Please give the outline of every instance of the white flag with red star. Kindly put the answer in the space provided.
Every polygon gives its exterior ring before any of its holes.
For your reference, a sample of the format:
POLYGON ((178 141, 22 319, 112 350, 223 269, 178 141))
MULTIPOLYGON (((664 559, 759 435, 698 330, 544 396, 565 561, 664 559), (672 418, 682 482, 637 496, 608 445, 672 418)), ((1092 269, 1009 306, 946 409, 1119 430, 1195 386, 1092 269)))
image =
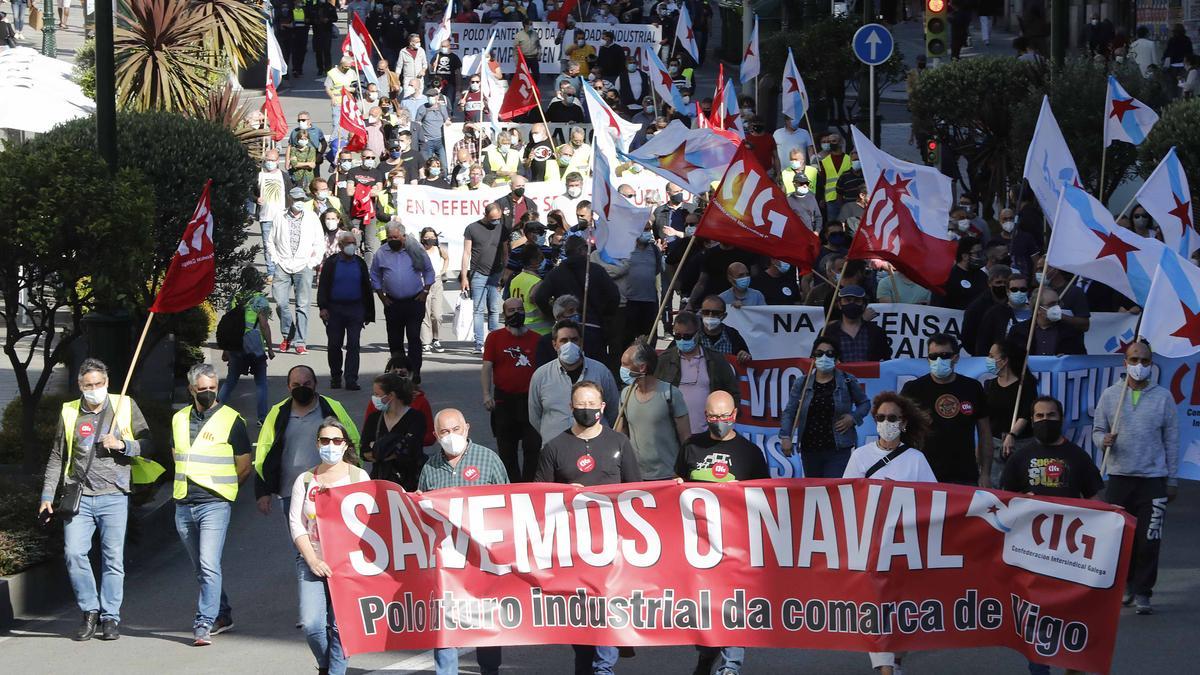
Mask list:
POLYGON ((1151 345, 1156 355, 1174 358, 1191 356, 1200 353, 1200 269, 1174 251, 1166 250, 1155 274, 1144 308, 1140 333, 1151 345))
POLYGON ((791 49, 789 48, 782 81, 782 110, 797 126, 803 118, 810 103, 804 82, 798 71, 791 49))
POLYGON ((759 51, 759 19, 755 14, 753 26, 748 43, 745 49, 742 60, 739 73, 739 79, 740 83, 744 84, 752 78, 757 78, 761 71, 761 63, 759 51))

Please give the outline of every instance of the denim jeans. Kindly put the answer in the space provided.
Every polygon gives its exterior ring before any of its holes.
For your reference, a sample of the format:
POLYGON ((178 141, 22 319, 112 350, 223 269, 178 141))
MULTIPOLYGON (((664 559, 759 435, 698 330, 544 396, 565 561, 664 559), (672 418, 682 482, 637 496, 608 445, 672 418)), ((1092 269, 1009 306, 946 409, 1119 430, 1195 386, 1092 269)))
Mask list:
POLYGON ((300 610, 300 619, 309 647, 317 661, 318 669, 327 669, 329 675, 345 675, 347 667, 347 660, 344 654, 335 620, 326 582, 323 578, 314 575, 302 557, 296 557, 300 610))
POLYGON ((269 220, 260 220, 260 227, 263 245, 263 253, 267 270, 267 276, 273 278, 276 270, 275 263, 268 250, 266 243, 269 239, 272 231, 273 221, 269 220))
POLYGON ((222 586, 221 558, 231 514, 232 503, 224 501, 193 504, 176 503, 175 520, 177 530, 192 561, 200 587, 198 606, 193 626, 212 626, 218 617, 230 618, 231 609, 222 586))
POLYGON ((447 157, 443 139, 439 138, 436 139, 427 139, 423 145, 423 154, 427 162, 432 157, 436 156, 440 160, 441 166, 445 167, 449 166, 447 162, 447 157))
POLYGON ((294 273, 287 273, 280 270, 273 280, 272 295, 276 302, 280 323, 280 339, 299 346, 306 346, 308 315, 313 275, 313 269, 306 268, 294 273), (295 300, 295 319, 293 320, 292 301, 295 300))
POLYGON ((364 307, 360 301, 332 301, 328 306, 328 320, 326 325, 328 340, 328 351, 327 358, 331 380, 343 380, 343 344, 345 348, 344 361, 344 381, 348 384, 354 384, 358 382, 360 355, 360 336, 364 320, 364 307))
POLYGON ((124 559, 124 547, 127 524, 129 498, 123 494, 82 496, 78 513, 64 524, 64 537, 66 565, 79 608, 82 612, 100 611, 102 620, 120 621, 120 609, 123 599, 124 559), (102 578, 98 597, 96 584, 89 558, 93 536, 98 527, 100 532, 101 566, 102 578))
POLYGON ((717 672, 723 675, 727 672, 739 673, 745 658, 745 647, 716 647, 696 646, 699 653, 698 662, 693 675, 703 674, 708 675, 712 670, 715 662, 717 665, 717 672), (720 659, 718 663, 717 659, 718 655, 720 659))
POLYGON ((810 478, 838 478, 843 477, 852 449, 840 449, 838 450, 819 450, 801 451, 801 459, 804 471, 804 476, 810 478))
MULTIPOLYGON (((457 647, 435 648, 434 655, 436 667, 435 671, 436 675, 459 675, 459 655, 457 647)), ((501 647, 477 647, 475 651, 481 675, 498 675, 501 662, 501 647)))
POLYGON ((26 0, 13 0, 11 4, 14 16, 13 19, 14 26, 18 34, 22 31, 25 23, 26 0))
POLYGON ((471 272, 469 281, 470 285, 470 296, 473 303, 474 313, 474 341, 476 349, 482 349, 486 333, 484 329, 484 319, 486 314, 488 331, 494 330, 499 327, 499 317, 502 299, 499 286, 500 282, 500 273, 496 272, 491 275, 485 275, 475 272, 471 272), (486 293, 486 306, 484 302, 486 293))
POLYGON ((575 653, 574 668, 575 675, 612 675, 616 664, 619 658, 619 651, 617 647, 607 646, 572 645, 575 653))
POLYGON ((253 376, 256 389, 256 407, 257 419, 260 423, 269 412, 267 370, 267 358, 254 356, 241 352, 229 352, 228 370, 226 378, 222 385, 217 398, 224 403, 231 403, 235 389, 242 375, 249 368, 253 376))

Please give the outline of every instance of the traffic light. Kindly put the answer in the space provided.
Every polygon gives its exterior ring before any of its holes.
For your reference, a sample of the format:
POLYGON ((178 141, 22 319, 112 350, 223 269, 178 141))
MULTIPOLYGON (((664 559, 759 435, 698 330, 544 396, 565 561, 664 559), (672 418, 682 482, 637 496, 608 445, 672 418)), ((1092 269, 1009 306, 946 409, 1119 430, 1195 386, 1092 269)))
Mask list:
POLYGON ((939 141, 934 138, 930 138, 925 141, 924 156, 925 164, 928 166, 940 167, 941 161, 941 146, 939 141))
POLYGON ((947 0, 925 0, 925 34, 926 54, 928 58, 939 58, 945 55, 947 50, 947 43, 949 38, 948 29, 947 0))

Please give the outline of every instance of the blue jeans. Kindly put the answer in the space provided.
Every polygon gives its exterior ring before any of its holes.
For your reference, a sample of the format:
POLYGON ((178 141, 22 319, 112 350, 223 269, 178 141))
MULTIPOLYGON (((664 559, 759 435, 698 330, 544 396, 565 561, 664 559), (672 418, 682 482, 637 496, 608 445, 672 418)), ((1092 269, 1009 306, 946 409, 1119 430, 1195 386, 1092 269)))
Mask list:
POLYGON ((100 611, 102 620, 120 621, 120 609, 123 598, 123 582, 124 576, 123 557, 128 514, 128 497, 123 494, 82 496, 78 513, 64 524, 64 537, 66 565, 79 608, 84 612, 100 611), (101 569, 102 575, 99 597, 89 557, 93 535, 99 527, 102 564, 101 569))
POLYGON ((23 29, 25 21, 25 10, 26 0, 13 0, 11 4, 14 16, 13 21, 16 30, 19 34, 23 29))
POLYGON ((274 261, 269 253, 265 243, 270 237, 272 229, 273 221, 269 220, 260 220, 260 227, 263 244, 263 253, 266 265, 268 277, 274 277, 276 269, 274 261))
POLYGON ((308 318, 307 314, 310 303, 310 298, 313 275, 313 269, 305 268, 298 272, 288 273, 279 270, 272 283, 272 295, 276 302, 280 323, 280 339, 299 346, 306 346, 308 318), (295 319, 293 320, 292 301, 295 300, 295 319))
POLYGON ((617 647, 606 646, 572 645, 575 653, 574 666, 574 675, 612 675, 616 664, 619 658, 619 651, 617 647))
POLYGON ((693 675, 699 674, 708 675, 712 670, 714 663, 718 665, 718 672, 723 674, 727 672, 739 673, 745 658, 745 647, 716 647, 696 646, 699 653, 698 662, 693 675), (718 664, 717 660, 717 656, 721 657, 718 664))
POLYGON ((345 675, 347 667, 347 660, 344 654, 335 620, 326 582, 323 578, 314 575, 302 557, 297 557, 296 562, 300 608, 300 619, 309 647, 317 661, 318 669, 328 669, 329 675, 345 675))
POLYGON ((269 407, 268 399, 267 358, 255 356, 241 352, 229 352, 228 371, 227 376, 221 387, 218 397, 220 401, 229 404, 232 400, 234 391, 242 375, 249 368, 253 376, 256 389, 256 406, 257 420, 261 423, 268 413, 269 407))
POLYGON ((837 450, 821 450, 801 451, 801 460, 803 465, 804 477, 813 478, 838 478, 843 477, 852 449, 839 449, 837 450))
POLYGON ((176 503, 175 519, 177 530, 192 561, 200 587, 200 593, 194 625, 211 627, 218 617, 231 618, 231 609, 222 586, 221 558, 231 514, 231 502, 222 501, 194 504, 176 503))
POLYGON ((449 166, 447 162, 447 157, 443 138, 427 139, 423 145, 423 154, 426 160, 434 156, 438 157, 443 167, 449 166))
POLYGON ((496 330, 499 326, 499 317, 502 300, 499 286, 500 282, 500 272, 487 275, 475 272, 471 272, 469 281, 470 285, 470 295, 474 309, 474 340, 476 349, 482 349, 485 337, 484 324, 485 312, 487 317, 487 331, 496 330), (486 292, 486 306, 484 301, 486 292))
MULTIPOLYGON (((458 649, 453 647, 434 649, 434 656, 436 667, 436 675, 458 675, 459 656, 458 649)), ((501 647, 476 647, 476 659, 479 666, 481 675, 498 675, 501 662, 501 647)))

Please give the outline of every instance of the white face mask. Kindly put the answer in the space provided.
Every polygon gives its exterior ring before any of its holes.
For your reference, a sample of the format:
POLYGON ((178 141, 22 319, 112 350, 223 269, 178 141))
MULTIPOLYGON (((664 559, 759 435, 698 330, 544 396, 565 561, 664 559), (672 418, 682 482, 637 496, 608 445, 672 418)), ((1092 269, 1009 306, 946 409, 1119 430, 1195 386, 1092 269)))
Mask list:
POLYGON ((957 227, 960 232, 967 232, 970 228, 971 222, 967 219, 961 219, 957 221, 957 227))
POLYGON ((458 434, 450 433, 443 436, 439 437, 438 442, 444 454, 452 459, 461 456, 465 451, 468 444, 468 440, 465 436, 458 434))
POLYGON ((901 424, 899 421, 893 422, 886 421, 877 423, 876 427, 880 438, 886 442, 894 442, 899 438, 902 432, 901 424))
POLYGON ((1152 366, 1141 364, 1131 364, 1127 366, 1127 373, 1132 379, 1140 382, 1148 380, 1151 374, 1152 366))
POLYGON ((100 404, 107 399, 108 393, 106 387, 98 387, 88 391, 83 391, 83 397, 87 403, 94 406, 100 404))
POLYGON ((718 317, 702 317, 702 321, 703 325, 706 330, 715 330, 720 327, 722 323, 722 319, 718 317))
POLYGON ((1046 308, 1046 319, 1054 323, 1062 319, 1063 313, 1061 306, 1056 305, 1046 308))
POLYGON ((582 194, 582 189, 578 187, 568 187, 566 191, 568 197, 572 199, 578 198, 582 194))
POLYGON ((796 187, 796 193, 801 196, 805 196, 809 194, 810 188, 808 184, 802 184, 796 187))
POLYGON ((1006 233, 1011 233, 1015 228, 1015 222, 1011 220, 1005 220, 1001 222, 1001 226, 1002 230, 1006 233))

